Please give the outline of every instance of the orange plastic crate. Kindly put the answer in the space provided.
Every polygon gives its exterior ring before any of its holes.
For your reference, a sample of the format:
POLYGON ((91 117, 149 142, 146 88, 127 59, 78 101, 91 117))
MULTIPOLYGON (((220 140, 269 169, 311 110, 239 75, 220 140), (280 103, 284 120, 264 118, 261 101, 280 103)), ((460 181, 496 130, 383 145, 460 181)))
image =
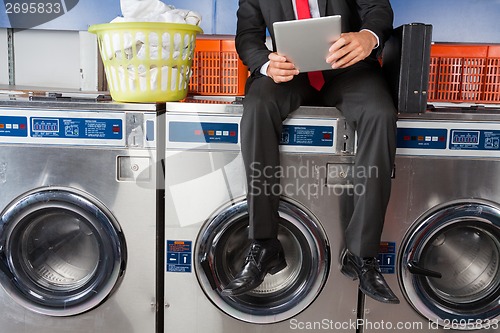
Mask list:
POLYGON ((230 95, 239 96, 244 95, 245 85, 248 75, 248 69, 240 60, 236 52, 234 39, 213 39, 197 38, 192 68, 193 72, 189 85, 189 93, 201 95, 230 95))
POLYGON ((433 44, 431 48, 431 55, 429 81, 428 96, 429 101, 461 102, 476 103, 496 103, 500 102, 500 46, 492 45, 441 44, 433 44))
POLYGON ((486 68, 484 88, 483 95, 483 100, 491 101, 496 103, 500 102, 500 46, 490 46, 488 51, 488 55, 486 68))

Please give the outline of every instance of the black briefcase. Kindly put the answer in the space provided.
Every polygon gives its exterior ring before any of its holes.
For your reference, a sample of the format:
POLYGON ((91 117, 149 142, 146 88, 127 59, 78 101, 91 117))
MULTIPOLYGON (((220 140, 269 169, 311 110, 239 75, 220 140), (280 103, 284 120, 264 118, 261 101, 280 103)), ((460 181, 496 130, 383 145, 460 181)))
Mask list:
POLYGON ((427 92, 429 81, 430 52, 432 37, 432 25, 417 23, 413 23, 403 25, 394 29, 392 35, 386 43, 384 47, 382 58, 382 66, 388 82, 389 82, 394 101, 399 113, 421 113, 426 110, 428 97, 427 92))

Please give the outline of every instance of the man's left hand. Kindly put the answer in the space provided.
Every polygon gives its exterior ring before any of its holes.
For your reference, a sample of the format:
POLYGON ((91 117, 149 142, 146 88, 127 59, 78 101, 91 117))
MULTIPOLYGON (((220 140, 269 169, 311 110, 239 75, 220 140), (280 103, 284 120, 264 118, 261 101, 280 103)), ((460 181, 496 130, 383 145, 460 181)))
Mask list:
POLYGON ((331 64, 333 69, 344 68, 351 66, 369 56, 374 48, 377 44, 377 40, 371 32, 363 30, 359 32, 346 33, 342 33, 339 39, 334 43, 332 45, 329 50, 329 54, 325 61, 331 64))

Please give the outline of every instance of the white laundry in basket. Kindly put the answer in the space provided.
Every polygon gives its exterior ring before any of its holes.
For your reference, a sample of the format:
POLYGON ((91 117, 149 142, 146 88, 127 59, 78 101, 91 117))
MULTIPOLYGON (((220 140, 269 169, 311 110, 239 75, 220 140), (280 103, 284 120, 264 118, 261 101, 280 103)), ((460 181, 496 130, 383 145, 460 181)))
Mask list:
MULTIPOLYGON (((130 59, 134 57, 141 59, 172 59, 176 60, 181 57, 186 58, 190 41, 182 39, 181 34, 175 34, 172 41, 169 34, 165 33, 160 36, 156 33, 150 33, 148 37, 142 31, 133 35, 129 33, 111 35, 111 43, 112 47, 105 50, 108 58, 130 59)), ((199 25, 201 21, 201 15, 191 10, 177 9, 158 0, 121 0, 120 3, 123 16, 115 18, 111 23, 122 22, 156 22, 177 23, 199 25)), ((182 73, 186 70, 165 66, 161 67, 161 82, 158 82, 159 74, 157 67, 143 68, 127 68, 128 75, 125 74, 125 69, 121 68, 117 71, 120 86, 128 86, 135 89, 144 90, 148 83, 146 71, 150 70, 150 87, 156 87, 159 83, 163 90, 183 86, 190 73, 182 73), (167 76, 168 70, 172 71, 172 75, 167 76), (171 82, 166 82, 167 77, 171 78, 171 82), (181 79, 178 83, 177 78, 181 79)))

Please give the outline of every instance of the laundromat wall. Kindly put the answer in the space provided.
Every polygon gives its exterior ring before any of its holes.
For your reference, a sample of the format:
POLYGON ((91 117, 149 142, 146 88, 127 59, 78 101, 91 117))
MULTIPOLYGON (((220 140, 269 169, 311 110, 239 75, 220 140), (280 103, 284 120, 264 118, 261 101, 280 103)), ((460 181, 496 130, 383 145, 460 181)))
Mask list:
MULTIPOLYGON (((46 23, 28 30, 11 29, 6 7, 0 6, 0 84, 8 84, 12 82, 20 86, 38 86, 48 88, 66 88, 80 90, 99 90, 103 75, 99 71, 97 46, 95 36, 86 32, 88 25, 108 22, 120 14, 120 1, 85 0, 79 2, 75 7, 64 14, 46 23), (14 46, 9 49, 9 36, 14 46), (9 50, 13 51, 9 59, 9 50)), ((490 43, 500 43, 500 35, 497 28, 500 11, 500 0, 391 0, 395 15, 394 26, 414 22, 420 22, 433 25, 433 42, 490 43)), ((202 14, 203 21, 201 26, 206 34, 235 34, 238 0, 162 0, 178 8, 195 10, 202 14)))

